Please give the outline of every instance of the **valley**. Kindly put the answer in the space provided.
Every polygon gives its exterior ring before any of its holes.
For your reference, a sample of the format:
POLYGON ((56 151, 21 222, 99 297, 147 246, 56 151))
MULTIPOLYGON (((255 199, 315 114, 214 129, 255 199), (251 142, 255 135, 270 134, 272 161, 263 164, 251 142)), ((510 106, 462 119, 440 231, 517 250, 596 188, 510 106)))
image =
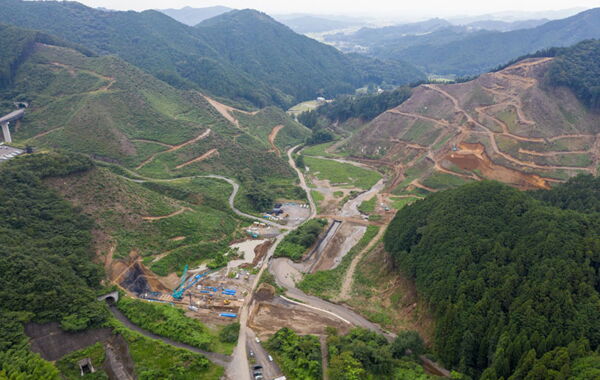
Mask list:
MULTIPOLYGON (((113 11, 71 2, 7 0, 0 8, 0 43, 6 54, 0 58, 0 111, 5 115, 0 152, 0 379, 150 379, 291 380, 460 379, 464 380, 589 379, 600 378, 600 123, 599 40, 578 41, 595 33, 595 8, 558 21, 474 22, 464 29, 441 19, 337 34, 334 39, 348 47, 362 39, 374 44, 361 53, 346 53, 300 34, 265 13, 251 9, 113 11), (470 62, 452 61, 472 53, 469 42, 487 40, 495 54, 470 62), (496 48, 521 36, 523 46, 500 52, 496 48), (488 72, 490 64, 506 54, 513 60, 488 72), (455 71, 479 75, 453 80, 455 71), (463 46, 454 54, 442 55, 452 46, 463 46), (497 31, 485 30, 476 25, 496 25, 497 31), (436 41, 428 48, 418 41, 436 41)), ((294 16, 295 28, 327 19, 294 16)))

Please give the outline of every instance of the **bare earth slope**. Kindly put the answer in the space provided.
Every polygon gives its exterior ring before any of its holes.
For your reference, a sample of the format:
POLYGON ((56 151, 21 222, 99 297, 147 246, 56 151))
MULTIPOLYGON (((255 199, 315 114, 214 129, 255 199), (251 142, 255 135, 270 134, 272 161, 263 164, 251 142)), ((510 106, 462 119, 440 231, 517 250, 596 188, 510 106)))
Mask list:
POLYGON ((408 190, 433 191, 457 185, 471 180, 494 179, 525 189, 546 188, 554 182, 559 182, 579 173, 597 173, 600 155, 600 116, 586 109, 569 90, 562 88, 549 88, 543 85, 543 78, 552 58, 527 59, 498 72, 485 74, 470 82, 449 85, 429 84, 416 88, 411 98, 401 105, 382 114, 353 136, 346 147, 352 154, 365 160, 392 168, 395 177, 391 186, 397 192, 408 190))

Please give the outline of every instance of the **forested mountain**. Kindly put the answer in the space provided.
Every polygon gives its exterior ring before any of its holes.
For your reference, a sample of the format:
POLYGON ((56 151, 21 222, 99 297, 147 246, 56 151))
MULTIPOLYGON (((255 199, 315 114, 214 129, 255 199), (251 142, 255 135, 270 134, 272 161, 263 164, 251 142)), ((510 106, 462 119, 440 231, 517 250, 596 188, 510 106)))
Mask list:
POLYGON ((193 26, 205 20, 233 10, 232 8, 221 6, 216 6, 200 8, 195 8, 187 6, 180 9, 161 9, 159 11, 180 22, 190 26, 193 26))
POLYGON ((543 24, 551 20, 547 19, 533 19, 508 22, 510 21, 492 20, 486 20, 474 21, 465 25, 471 28, 482 29, 495 31, 506 32, 520 29, 533 28, 543 24))
POLYGON ((107 12, 90 8, 75 2, 35 2, 16 0, 8 0, 0 2, 0 21, 29 29, 41 30, 87 47, 98 54, 115 54, 129 62, 180 88, 203 88, 215 94, 238 99, 247 99, 259 105, 282 101, 282 94, 275 93, 265 84, 248 77, 234 68, 220 56, 194 28, 184 25, 157 11, 133 12, 107 12))
POLYGON ((600 109, 600 64, 600 40, 591 40, 582 42, 570 48, 560 49, 555 53, 557 57, 548 74, 549 83, 554 86, 565 86, 570 88, 587 105, 595 109, 600 109))
POLYGON ((314 128, 318 123, 320 117, 327 119, 326 125, 337 122, 344 122, 352 118, 356 118, 366 122, 371 120, 380 114, 399 105, 410 97, 411 91, 409 87, 401 87, 391 91, 385 91, 381 93, 339 97, 331 102, 323 104, 314 110, 304 112, 298 116, 298 120, 310 128, 314 128))
MULTIPOLYGON (((0 22, 43 31, 85 46, 99 54, 114 54, 179 88, 201 88, 214 94, 257 106, 274 104, 287 107, 301 100, 316 97, 321 88, 328 97, 350 91, 364 84, 365 76, 342 54, 332 48, 297 34, 263 14, 247 10, 219 16, 197 28, 186 26, 157 11, 131 12, 106 12, 90 8, 76 2, 36 2, 16 0, 7 0, 0 3, 0 22), (296 75, 280 71, 295 68, 296 75), (290 55, 280 54, 280 48, 290 55)), ((395 83, 409 82, 423 76, 413 69, 416 76, 405 77, 401 74, 395 77, 395 83)))
POLYGON ((308 99, 320 92, 327 97, 342 93, 352 93, 360 83, 379 83, 386 81, 393 83, 406 83, 413 79, 422 77, 420 73, 412 68, 402 64, 393 65, 367 58, 363 61, 358 61, 341 53, 334 48, 297 34, 265 14, 252 10, 243 10, 230 12, 205 21, 197 26, 201 33, 209 40, 216 50, 226 53, 229 59, 236 67, 298 99, 308 99))
POLYGON ((600 342, 600 213, 580 210, 578 198, 584 203, 599 202, 599 182, 588 178, 578 178, 540 196, 562 206, 562 209, 537 201, 528 194, 494 182, 475 183, 432 195, 399 211, 385 235, 385 245, 403 274, 413 279, 437 317, 434 345, 444 363, 476 378, 487 379, 548 379, 552 378, 591 379, 600 377, 600 358, 597 353, 600 342), (567 191, 575 186, 581 188, 574 196, 567 191))
POLYGON ((380 44, 388 41, 388 42, 407 35, 414 35, 431 33, 437 30, 451 26, 453 24, 443 19, 436 18, 414 23, 403 24, 378 28, 363 28, 352 34, 351 38, 366 44, 380 44))
POLYGON ((18 68, 28 57, 34 49, 36 43, 43 43, 52 44, 57 46, 72 47, 77 49, 82 52, 86 53, 86 50, 69 43, 60 40, 52 36, 35 31, 25 30, 8 25, 0 24, 0 46, 2 46, 3 53, 0 57, 0 89, 7 87, 11 84, 18 68))
POLYGON ((444 74, 469 75, 478 74, 489 70, 511 59, 537 50, 554 46, 568 46, 586 39, 600 38, 600 7, 586 11, 565 19, 552 21, 534 28, 517 30, 509 32, 487 32, 468 35, 461 39, 443 44, 419 44, 406 48, 402 46, 395 48, 392 43, 384 49, 374 52, 375 55, 383 58, 403 60, 413 64, 429 73, 444 74))

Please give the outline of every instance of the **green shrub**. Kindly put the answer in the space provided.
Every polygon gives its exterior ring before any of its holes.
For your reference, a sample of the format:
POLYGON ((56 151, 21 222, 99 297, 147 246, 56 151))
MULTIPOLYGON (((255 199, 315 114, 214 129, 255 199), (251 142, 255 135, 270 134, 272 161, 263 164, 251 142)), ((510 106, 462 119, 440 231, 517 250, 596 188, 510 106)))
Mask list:
POLYGON ((312 246, 316 241, 319 235, 327 223, 326 219, 312 219, 303 224, 297 229, 289 233, 277 247, 274 253, 275 257, 288 257, 295 261, 300 260, 308 248, 312 246))
POLYGON ((206 326, 199 321, 185 316, 185 312, 178 308, 167 304, 147 302, 126 297, 119 300, 117 306, 127 317, 131 321, 142 328, 159 335, 209 351, 213 351, 216 347, 216 337, 210 332, 206 326))

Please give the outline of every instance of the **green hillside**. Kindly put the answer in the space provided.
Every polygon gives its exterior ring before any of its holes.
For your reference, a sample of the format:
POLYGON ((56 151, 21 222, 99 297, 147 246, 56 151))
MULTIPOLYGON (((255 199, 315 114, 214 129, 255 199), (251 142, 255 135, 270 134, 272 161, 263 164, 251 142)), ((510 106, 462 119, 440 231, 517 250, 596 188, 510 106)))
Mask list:
POLYGON ((563 49, 558 49, 557 58, 550 68, 548 75, 549 83, 555 86, 565 86, 571 88, 576 95, 586 104, 591 107, 596 109, 600 109, 600 65, 597 64, 600 60, 600 40, 588 40, 571 47, 563 49))
POLYGON ((227 53, 233 65, 251 75, 292 96, 297 100, 313 99, 320 92, 323 96, 332 97, 341 93, 353 93, 355 88, 369 82, 380 83, 385 80, 395 83, 407 83, 423 77, 418 71, 413 69, 401 70, 408 65, 390 65, 368 58, 363 61, 355 59, 343 54, 334 48, 298 34, 263 13, 248 9, 229 12, 202 22, 196 26, 216 50, 227 53))
POLYGON ((403 83, 422 78, 422 74, 415 68, 393 71, 406 64, 385 64, 369 59, 370 65, 358 65, 333 48, 297 34, 265 15, 255 11, 235 11, 210 19, 196 28, 182 24, 157 11, 131 12, 108 12, 90 8, 76 2, 36 2, 17 0, 6 0, 0 3, 0 22, 43 31, 84 46, 99 54, 114 54, 179 88, 193 88, 205 90, 212 94, 255 106, 278 105, 286 108, 300 101, 316 97, 321 89, 328 97, 344 92, 350 92, 370 81, 376 81, 385 72, 387 81, 403 83))
POLYGON ((193 265, 211 260, 226 251, 228 243, 238 235, 244 223, 228 208, 227 199, 232 190, 230 185, 221 180, 206 178, 182 179, 177 181, 137 183, 114 174, 105 168, 97 167, 68 177, 46 180, 47 185, 57 191, 94 221, 94 245, 98 254, 105 255, 112 251, 112 259, 127 259, 131 253, 139 254, 150 269, 162 276, 180 270, 181 261, 193 265))
POLYGON ((219 174, 232 177, 245 184, 265 183, 284 180, 285 185, 272 189, 273 196, 285 197, 288 192, 293 190, 295 176, 281 153, 286 147, 300 143, 310 134, 309 130, 293 120, 280 109, 270 108, 254 114, 241 112, 217 110, 199 92, 178 90, 113 56, 88 57, 72 49, 45 44, 36 44, 31 53, 16 70, 12 85, 0 94, 6 105, 17 99, 30 102, 25 118, 14 132, 15 141, 39 147, 59 148, 88 154, 97 159, 128 168, 148 177, 167 178, 190 176, 202 174, 219 174), (284 125, 274 141, 280 152, 273 149, 267 135, 277 125, 284 125))
POLYGON ((528 194, 494 182, 481 182, 434 194, 400 210, 385 235, 385 247, 394 256, 397 267, 414 280, 420 293, 431 307, 437 319, 435 338, 436 350, 444 364, 476 378, 487 379, 533 379, 564 378, 575 379, 596 378, 600 372, 600 361, 594 352, 600 345, 600 272, 600 215, 596 212, 581 212, 577 198, 587 203, 599 194, 598 181, 576 179, 541 196, 565 208, 560 209, 536 200, 528 194), (583 188, 579 193, 571 194, 566 190, 576 184, 583 188))
POLYGON ((86 159, 56 155, 45 157, 33 157, 15 160, 9 164, 0 166, 0 272, 0 320, 3 326, 0 330, 0 377, 5 374, 9 378, 58 378, 58 372, 51 363, 45 362, 36 354, 31 353, 21 323, 31 320, 42 322, 60 321, 63 328, 70 330, 81 330, 101 324, 106 320, 108 313, 94 298, 102 276, 101 268, 92 262, 91 221, 77 212, 74 208, 43 185, 40 179, 48 176, 65 175, 87 169, 92 164, 86 159))

